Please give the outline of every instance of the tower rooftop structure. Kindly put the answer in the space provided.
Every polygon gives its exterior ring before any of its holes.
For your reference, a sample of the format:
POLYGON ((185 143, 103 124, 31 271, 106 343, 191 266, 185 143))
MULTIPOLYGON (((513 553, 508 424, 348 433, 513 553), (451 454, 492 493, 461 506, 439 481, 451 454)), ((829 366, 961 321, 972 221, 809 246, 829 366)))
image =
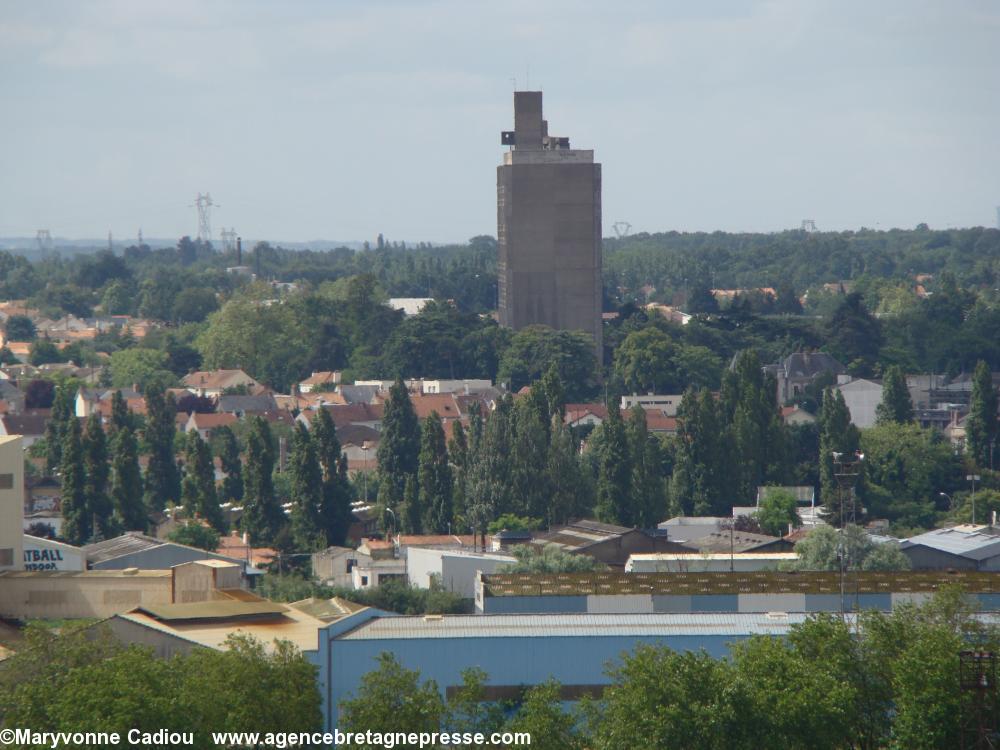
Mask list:
POLYGON ((514 93, 514 130, 502 132, 501 143, 510 147, 497 171, 499 323, 517 330, 530 325, 545 325, 555 329, 586 332, 593 339, 597 356, 601 356, 602 263, 601 240, 601 165, 594 162, 594 151, 570 148, 569 137, 548 135, 548 123, 543 117, 541 91, 519 91, 514 93))

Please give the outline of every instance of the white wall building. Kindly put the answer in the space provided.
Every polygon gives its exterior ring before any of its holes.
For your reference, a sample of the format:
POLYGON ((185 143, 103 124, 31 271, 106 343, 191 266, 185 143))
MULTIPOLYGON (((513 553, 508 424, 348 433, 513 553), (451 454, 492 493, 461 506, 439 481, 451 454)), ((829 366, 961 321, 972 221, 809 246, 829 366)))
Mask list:
POLYGON ((438 576, 444 589, 470 599, 475 596, 475 583, 478 572, 493 573, 501 566, 516 562, 516 558, 507 555, 455 550, 415 547, 407 548, 406 571, 410 584, 422 588, 430 588, 432 576, 438 576))
POLYGON ((25 534, 23 538, 23 553, 24 571, 86 571, 86 556, 81 548, 60 542, 25 534))
POLYGON ((11 570, 23 570, 23 566, 24 458, 21 436, 10 436, 0 437, 0 571, 11 570))
POLYGON ((882 385, 874 381, 860 378, 838 385, 838 389, 843 395, 845 402, 851 414, 851 422, 859 428, 868 428, 874 426, 876 422, 876 410, 882 399, 882 385))

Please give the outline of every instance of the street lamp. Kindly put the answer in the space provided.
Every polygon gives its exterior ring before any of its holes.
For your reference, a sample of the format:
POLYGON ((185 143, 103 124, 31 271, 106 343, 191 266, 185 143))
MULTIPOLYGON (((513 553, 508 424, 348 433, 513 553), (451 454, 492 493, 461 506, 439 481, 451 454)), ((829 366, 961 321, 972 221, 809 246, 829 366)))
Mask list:
POLYGON ((949 503, 949 510, 954 510, 953 505, 954 505, 952 497, 948 494, 944 492, 939 492, 938 495, 947 499, 949 503))

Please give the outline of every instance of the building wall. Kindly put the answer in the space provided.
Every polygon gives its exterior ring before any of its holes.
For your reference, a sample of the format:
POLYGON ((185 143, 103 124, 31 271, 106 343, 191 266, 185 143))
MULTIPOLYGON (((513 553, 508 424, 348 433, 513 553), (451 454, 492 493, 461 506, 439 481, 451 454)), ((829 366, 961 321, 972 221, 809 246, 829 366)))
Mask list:
MULTIPOLYGON (((674 594, 568 595, 510 596, 484 597, 477 591, 476 614, 568 614, 575 613, 604 614, 675 613, 680 614, 703 613, 737 613, 798 612, 812 613, 841 611, 840 594, 674 594)), ((930 597, 931 592, 852 593, 849 579, 843 602, 843 611, 867 610, 871 609, 887 612, 904 602, 920 603, 930 597)), ((970 602, 985 611, 1000 610, 1000 594, 985 593, 970 593, 970 602)))
POLYGON ((976 561, 922 545, 901 547, 902 552, 908 557, 914 570, 941 570, 951 568, 959 570, 977 570, 976 561))
POLYGON ((860 428, 868 428, 874 426, 876 421, 876 409, 882 398, 882 386, 876 383, 855 381, 840 387, 840 389, 851 415, 851 423, 860 428))
POLYGON ((0 574, 0 616, 24 619, 50 619, 105 618, 141 605, 168 604, 172 602, 172 579, 170 574, 126 576, 115 574, 102 575, 91 572, 73 574, 43 573, 0 574))
POLYGON ((106 625, 113 635, 124 643, 131 645, 137 645, 151 648, 155 656, 159 658, 170 658, 176 655, 186 655, 200 646, 194 642, 179 638, 171 634, 145 627, 116 615, 100 625, 106 625))
POLYGON ((24 483, 23 475, 24 459, 22 440, 18 435, 9 437, 0 437, 0 571, 23 570, 23 537, 24 483))
POLYGON ((343 587, 353 587, 352 577, 349 567, 349 563, 356 555, 355 550, 345 547, 333 547, 320 552, 314 553, 311 558, 313 578, 328 586, 343 587))
POLYGON ((449 688, 462 684, 461 671, 469 667, 480 667, 488 674, 488 686, 517 687, 535 685, 554 677, 564 686, 604 686, 610 683, 606 670, 609 665, 620 663, 622 654, 633 651, 640 643, 665 646, 680 651, 705 650, 717 659, 729 653, 729 643, 740 640, 746 636, 691 635, 651 636, 625 636, 594 634, 583 637, 511 637, 429 638, 386 640, 327 640, 328 651, 321 647, 321 656, 329 653, 329 684, 323 686, 326 728, 336 725, 338 718, 337 706, 349 695, 356 694, 361 676, 377 668, 377 657, 384 652, 393 653, 405 668, 419 670, 422 680, 434 679, 444 695, 449 688))
POLYGON ((409 547, 407 551, 407 574, 410 584, 422 588, 429 588, 432 575, 438 575, 444 589, 470 599, 474 597, 477 572, 494 573, 501 566, 517 561, 513 556, 463 554, 448 550, 409 547))
POLYGON ((23 538, 24 553, 23 555, 24 569, 28 571, 81 571, 86 570, 86 562, 84 554, 80 548, 47 539, 32 536, 25 534, 23 538))

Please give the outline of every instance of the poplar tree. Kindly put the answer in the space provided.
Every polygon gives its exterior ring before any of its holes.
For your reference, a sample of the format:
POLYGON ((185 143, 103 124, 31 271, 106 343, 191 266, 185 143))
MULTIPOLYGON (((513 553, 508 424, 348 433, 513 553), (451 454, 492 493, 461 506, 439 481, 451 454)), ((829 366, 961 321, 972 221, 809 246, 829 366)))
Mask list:
POLYGON ((146 505, 152 510, 163 510, 168 501, 177 501, 180 496, 180 479, 175 457, 174 444, 176 429, 175 422, 176 408, 172 394, 164 397, 164 391, 156 386, 146 390, 147 416, 144 434, 149 450, 149 461, 145 475, 146 505))
MULTIPOLYGON (((547 403, 543 398, 540 402, 541 411, 528 399, 523 399, 515 405, 513 413, 513 431, 511 473, 509 480, 512 487, 513 504, 510 510, 521 516, 540 518, 545 517, 550 498, 546 480, 547 449, 549 444, 547 403)), ((539 385, 536 381, 535 388, 539 385)))
POLYGON ((243 478, 243 467, 240 455, 239 445, 234 433, 229 426, 224 425, 215 429, 213 433, 218 449, 221 467, 225 477, 222 484, 221 497, 222 502, 238 502, 242 500, 244 491, 243 478))
POLYGON ((633 523, 642 528, 651 528, 662 520, 666 510, 664 501, 663 482, 660 473, 660 455, 657 439, 649 433, 644 409, 637 404, 631 409, 626 429, 632 471, 631 478, 631 491, 633 511, 633 523))
POLYGON ((551 493, 551 499, 546 510, 545 516, 548 526, 567 523, 570 519, 585 512, 587 505, 584 501, 585 489, 580 465, 577 456, 577 444, 570 430, 564 424, 561 416, 557 413, 552 415, 550 429, 550 443, 546 462, 547 483, 551 493))
POLYGON ((126 428, 116 430, 111 442, 112 457, 111 476, 111 497, 117 522, 123 529, 146 532, 148 525, 148 514, 143 498, 142 479, 138 459, 138 446, 134 431, 126 428))
POLYGON ((914 421, 914 414, 913 405, 902 369, 898 366, 894 365, 888 368, 883 379, 883 386, 882 399, 876 409, 876 424, 893 423, 906 424, 914 421))
POLYGON ((855 453, 858 449, 860 441, 860 432, 851 422, 850 414, 841 392, 835 388, 828 388, 824 393, 822 405, 819 416, 820 438, 819 436, 821 496, 821 500, 836 525, 841 525, 839 501, 839 490, 835 475, 833 453, 839 453, 848 456, 855 453))
POLYGON ((424 534, 423 522, 424 510, 421 504, 416 476, 411 475, 407 478, 400 510, 401 514, 402 532, 409 534, 424 534))
POLYGON ((258 415, 250 418, 250 427, 247 437, 246 463, 244 469, 244 482, 243 515, 241 525, 242 530, 247 533, 252 544, 259 545, 265 542, 271 542, 285 524, 285 515, 275 496, 273 481, 273 473, 275 461, 275 450, 273 438, 268 423, 258 415))
POLYGON ((449 464, 443 427, 440 417, 435 411, 424 420, 421 431, 421 450, 419 456, 419 466, 418 477, 420 504, 423 515, 423 528, 426 533, 444 534, 448 532, 452 521, 452 504, 453 482, 452 472, 449 464))
MULTIPOLYGON (((381 435, 377 455, 380 476, 390 481, 393 486, 393 497, 401 497, 404 491, 407 477, 416 475, 418 468, 419 440, 419 423, 406 387, 401 379, 397 379, 389 393, 389 397, 384 406, 381 435)), ((384 499, 380 490, 380 503, 384 499)))
POLYGON ((113 517, 113 505, 108 495, 109 461, 106 436, 99 413, 94 413, 86 420, 86 427, 82 435, 82 447, 84 467, 84 492, 86 506, 96 527, 93 531, 95 538, 107 539, 117 535, 118 528, 113 517))
POLYGON ((292 435, 288 469, 292 505, 291 530, 296 549, 300 551, 316 551, 327 548, 327 533, 322 527, 323 483, 322 475, 314 443, 304 425, 300 423, 296 427, 292 435))
POLYGON ((634 519, 634 509, 631 502, 631 477, 632 469, 626 432, 618 403, 613 400, 608 405, 608 418, 601 424, 598 445, 598 473, 596 506, 595 510, 598 520, 632 527, 634 519))
POLYGON ((464 515, 466 488, 468 477, 468 471, 470 459, 467 432, 460 421, 456 421, 452 429, 452 438, 448 441, 447 450, 452 469, 453 481, 452 515, 456 519, 464 515))
POLYGON ((996 449, 995 444, 998 433, 998 395, 993 385, 991 371, 986 362, 979 360, 974 371, 969 415, 966 424, 966 433, 968 452, 977 466, 993 468, 992 454, 996 449))
POLYGON ((111 430, 112 434, 121 429, 134 429, 134 419, 120 390, 114 390, 112 397, 111 430))
POLYGON ((66 425, 61 447, 61 494, 62 514, 64 521, 62 532, 64 537, 70 544, 79 545, 85 544, 91 539, 93 532, 93 519, 86 503, 85 474, 81 430, 78 419, 73 418, 66 425))
POLYGON ((183 503, 191 518, 198 516, 205 520, 217 531, 223 534, 226 530, 225 520, 219 502, 215 483, 214 464, 209 446, 201 437, 196 429, 187 434, 185 450, 185 461, 186 473, 182 485, 182 495, 183 503))
POLYGON ((56 386, 50 418, 46 425, 45 435, 46 445, 46 467, 48 475, 55 475, 62 463, 62 450, 67 426, 70 420, 75 420, 75 394, 66 383, 56 386))
POLYGON ((321 409, 313 419, 310 435, 315 445, 317 457, 322 475, 322 502, 320 514, 320 522, 328 545, 342 546, 345 542, 352 522, 352 494, 347 475, 347 465, 332 417, 326 409, 321 409))

